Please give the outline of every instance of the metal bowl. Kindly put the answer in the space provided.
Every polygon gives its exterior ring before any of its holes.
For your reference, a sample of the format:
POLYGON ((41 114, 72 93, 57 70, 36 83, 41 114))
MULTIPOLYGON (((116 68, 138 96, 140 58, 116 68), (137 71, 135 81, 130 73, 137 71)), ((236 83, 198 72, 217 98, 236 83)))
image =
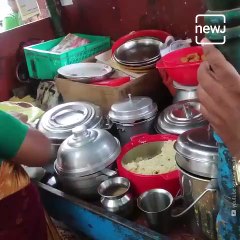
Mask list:
POLYGON ((160 49, 163 43, 157 39, 144 37, 145 38, 140 38, 131 40, 127 42, 122 45, 115 51, 114 55, 116 60, 119 62, 127 64, 134 64, 145 63, 158 57, 160 57, 160 49))

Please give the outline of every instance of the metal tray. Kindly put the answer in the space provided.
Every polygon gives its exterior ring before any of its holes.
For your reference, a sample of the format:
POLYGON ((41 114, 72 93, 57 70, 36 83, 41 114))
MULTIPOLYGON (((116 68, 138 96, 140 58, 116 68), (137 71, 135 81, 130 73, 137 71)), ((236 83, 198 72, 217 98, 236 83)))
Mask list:
MULTIPOLYGON (((93 202, 80 199, 65 193, 58 189, 56 185, 53 187, 45 183, 37 182, 42 201, 46 210, 51 217, 64 223, 71 229, 83 233, 91 239, 102 240, 123 240, 127 239, 136 240, 163 240, 167 239, 176 240, 203 240, 204 238, 200 237, 198 231, 194 234, 189 230, 191 224, 191 228, 195 228, 195 223, 189 215, 179 219, 172 227, 172 232, 167 235, 161 234, 148 228, 146 222, 140 212, 136 209, 131 219, 126 219, 109 212, 102 208, 98 201, 93 202), (190 224, 184 224, 187 219, 190 224)), ((51 179, 47 181, 51 183, 51 179)))

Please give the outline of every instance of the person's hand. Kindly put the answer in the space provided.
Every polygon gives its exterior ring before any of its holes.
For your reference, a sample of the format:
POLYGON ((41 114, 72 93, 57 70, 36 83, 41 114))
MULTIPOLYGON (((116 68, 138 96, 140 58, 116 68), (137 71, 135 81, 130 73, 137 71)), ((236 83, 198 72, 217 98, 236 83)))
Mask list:
MULTIPOLYGON (((219 50, 212 45, 204 45, 203 47, 206 61, 202 63, 198 71, 198 76, 199 84, 197 92, 201 105, 201 112, 211 124, 215 131, 222 139, 229 149, 232 155, 238 158, 240 157, 240 76, 236 70, 225 58, 219 50)), ((209 41, 205 39, 202 41, 209 41)))

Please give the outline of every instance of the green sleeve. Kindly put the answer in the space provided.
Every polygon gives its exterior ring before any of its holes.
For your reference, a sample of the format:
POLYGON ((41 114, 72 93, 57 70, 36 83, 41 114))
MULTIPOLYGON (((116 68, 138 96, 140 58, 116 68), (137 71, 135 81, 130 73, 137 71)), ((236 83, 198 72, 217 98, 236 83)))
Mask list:
POLYGON ((6 159, 4 160, 10 159, 15 157, 19 150, 27 134, 28 130, 28 126, 24 124, 12 116, 2 111, 0 111, 0 159, 6 159))

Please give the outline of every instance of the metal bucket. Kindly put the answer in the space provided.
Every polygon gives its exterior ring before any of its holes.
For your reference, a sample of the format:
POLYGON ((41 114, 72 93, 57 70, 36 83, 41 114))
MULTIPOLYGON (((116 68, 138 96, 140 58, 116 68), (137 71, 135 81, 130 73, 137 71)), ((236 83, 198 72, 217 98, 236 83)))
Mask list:
POLYGON ((218 212, 218 192, 216 186, 217 179, 210 179, 197 177, 186 172, 180 168, 180 177, 183 194, 183 199, 187 205, 192 205, 194 202, 194 215, 198 226, 201 232, 209 239, 213 240, 217 239, 216 224, 216 219, 218 212), (215 182, 215 186, 213 188, 209 188, 209 185, 213 183, 211 182, 215 182))

